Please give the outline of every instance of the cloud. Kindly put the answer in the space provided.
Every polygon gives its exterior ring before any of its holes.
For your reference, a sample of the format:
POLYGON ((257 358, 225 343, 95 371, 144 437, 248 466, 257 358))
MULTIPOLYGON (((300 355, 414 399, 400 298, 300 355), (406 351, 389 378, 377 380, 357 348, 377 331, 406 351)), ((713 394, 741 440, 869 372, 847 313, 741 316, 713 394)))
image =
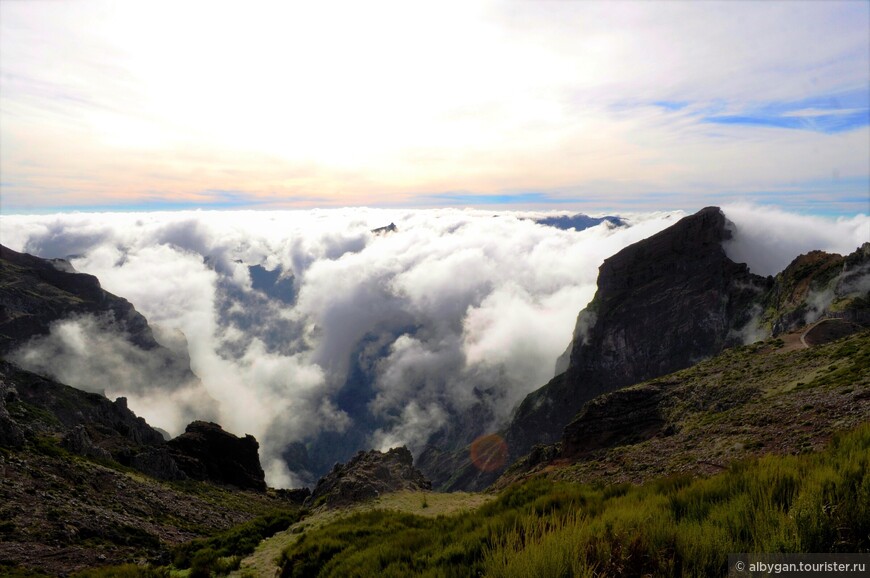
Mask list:
POLYGON ((727 255, 734 261, 748 264, 752 272, 761 275, 774 275, 782 270, 797 256, 813 250, 818 250, 845 255, 852 253, 864 243, 870 241, 870 216, 864 214, 849 218, 828 218, 790 213, 774 208, 743 204, 722 207, 725 215, 736 227, 733 238, 724 244, 727 255))
POLYGON ((335 7, 280 2, 240 13, 231 4, 118 4, 108 8, 101 3, 3 3, 0 21, 0 52, 3 56, 0 165, 5 210, 27 211, 76 207, 182 208, 195 206, 272 208, 388 204, 547 206, 557 201, 590 211, 626 207, 640 190, 679 192, 679 202, 669 207, 693 208, 699 197, 732 192, 748 195, 821 179, 835 171, 852 180, 851 194, 867 191, 867 98, 870 7, 865 2, 619 4, 583 2, 506 4, 486 2, 440 3, 438 7, 402 3, 342 4, 338 20, 335 7), (151 30, 161 30, 161 43, 154 43, 151 30), (451 30, 451 43, 443 42, 443 30, 451 30))
POLYGON ((850 93, 814 97, 793 102, 770 102, 760 105, 756 103, 738 114, 715 114, 703 117, 703 122, 716 124, 758 126, 815 131, 830 134, 852 130, 870 125, 870 90, 864 88, 850 93))
MULTIPOLYGON (((607 256, 674 223, 683 213, 620 214, 629 226, 616 228, 603 224, 579 232, 538 225, 531 219, 556 216, 553 212, 501 212, 451 209, 395 210, 362 208, 340 210, 143 213, 0 217, 0 240, 12 248, 63 256, 63 247, 75 247, 75 268, 98 276, 104 288, 126 298, 158 328, 163 343, 187 342, 192 368, 215 403, 215 416, 230 432, 254 434, 260 442, 262 460, 271 485, 311 483, 310 472, 363 449, 406 443, 415 451, 456 416, 482 402, 489 406, 480 429, 503 422, 527 393, 551 379, 554 363, 571 339, 577 314, 594 295, 599 265, 607 256), (312 463, 289 470, 283 458, 288 445, 297 442, 311 454, 312 463), (292 298, 273 297, 261 284, 264 279, 292 281, 292 298), (393 222, 396 233, 375 236, 370 230, 393 222)), ((724 209, 738 231, 729 251, 748 260, 754 271, 775 272, 804 248, 841 249, 866 235, 867 217, 836 220, 805 217, 756 207, 737 206, 724 209)), ((103 351, 115 342, 93 325, 72 320, 52 334, 53 349, 42 348, 45 371, 55 371, 58 363, 78 368, 87 366, 88 350, 121 368, 140 367, 138 359, 103 351)), ((169 397, 140 383, 129 382, 130 407, 157 425, 177 432, 181 412, 171 413, 170 405, 195 406, 197 397, 182 392, 169 397)))
MULTIPOLYGON (((144 350, 133 344, 128 336, 116 331, 110 319, 91 316, 80 316, 54 322, 49 335, 32 339, 30 343, 8 354, 9 359, 29 370, 51 376, 61 382, 86 391, 101 393, 109 398, 126 397, 130 406, 149 422, 177 435, 182 432, 186 424, 195 419, 214 419, 217 415, 218 407, 196 376, 189 372, 185 349, 144 350)), ((183 342, 167 340, 165 345, 179 347, 183 342)))

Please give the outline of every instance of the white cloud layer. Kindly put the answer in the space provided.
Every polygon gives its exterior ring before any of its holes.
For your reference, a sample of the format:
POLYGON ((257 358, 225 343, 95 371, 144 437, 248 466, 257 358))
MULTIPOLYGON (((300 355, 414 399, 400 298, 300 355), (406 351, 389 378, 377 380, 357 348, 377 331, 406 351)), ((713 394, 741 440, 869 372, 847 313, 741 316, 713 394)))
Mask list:
MULTIPOLYGON (((291 441, 310 442, 323 432, 349 432, 364 426, 367 446, 386 447, 403 443, 417 449, 448 420, 483 397, 494 405, 493 420, 503 420, 525 395, 551 378, 555 361, 570 340, 577 313, 594 295, 598 268, 605 257, 674 223, 682 213, 624 214, 631 227, 616 228, 605 224, 576 233, 538 225, 518 213, 446 209, 428 211, 356 209, 277 212, 204 212, 6 216, 0 217, 0 241, 9 247, 47 257, 71 256, 77 270, 97 275, 105 289, 130 300, 167 341, 175 329, 186 337, 193 370, 216 405, 214 413, 229 432, 254 434, 261 442, 261 457, 271 485, 293 485, 305 480, 285 467, 280 454, 291 441), (249 272, 254 264, 275 272, 295 294, 283 300, 268 295, 249 272), (369 230, 395 221, 398 233, 374 236, 369 230)), ((846 253, 869 238, 867 216, 834 222, 745 206, 725 209, 738 231, 729 252, 761 274, 779 270, 800 252, 816 247, 846 253)), ((115 395, 129 396, 131 408, 176 435, 198 400, 182 392, 169 397, 134 383, 115 395)), ((94 324, 60 324, 52 337, 66 343, 62 356, 44 353, 41 363, 85 364, 89 349, 76 343, 106 344, 108 339, 94 324)), ((134 376, 139 367, 117 363, 111 370, 134 376)))

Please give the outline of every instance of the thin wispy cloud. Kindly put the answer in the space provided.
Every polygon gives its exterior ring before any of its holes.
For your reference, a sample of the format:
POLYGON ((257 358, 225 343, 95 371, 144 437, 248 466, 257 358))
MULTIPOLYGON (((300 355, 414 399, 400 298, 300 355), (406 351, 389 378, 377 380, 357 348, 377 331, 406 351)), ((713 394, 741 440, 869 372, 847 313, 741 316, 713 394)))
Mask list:
POLYGON ((823 97, 815 97, 793 102, 779 102, 755 104, 738 114, 730 114, 714 115, 703 117, 703 122, 721 124, 755 126, 803 130, 832 134, 859 129, 870 125, 870 87, 850 93, 823 97))

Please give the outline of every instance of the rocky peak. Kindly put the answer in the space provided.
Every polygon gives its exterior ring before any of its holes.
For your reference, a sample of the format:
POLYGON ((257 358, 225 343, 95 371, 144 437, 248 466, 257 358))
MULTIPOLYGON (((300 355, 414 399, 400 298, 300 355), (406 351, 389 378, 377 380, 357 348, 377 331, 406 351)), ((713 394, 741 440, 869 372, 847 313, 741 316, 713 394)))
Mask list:
POLYGON ((345 464, 336 464, 331 472, 320 480, 306 503, 315 506, 326 505, 330 507, 343 506, 373 498, 385 493, 407 490, 431 490, 431 484, 418 469, 413 466, 413 456, 407 448, 402 446, 383 453, 376 450, 367 452, 361 451, 345 464))
POLYGON ((251 434, 241 438, 223 430, 221 426, 212 422, 194 421, 187 426, 185 433, 167 442, 172 457, 182 471, 190 478, 228 484, 245 489, 265 491, 266 485, 258 454, 259 444, 251 434))
POLYGON ((731 238, 732 226, 718 207, 707 207, 653 236, 629 246, 604 261, 599 271, 598 290, 590 305, 579 313, 566 374, 528 396, 518 410, 508 432, 508 439, 513 455, 521 455, 538 443, 551 443, 558 439, 561 429, 587 401, 600 394, 684 368, 721 351, 729 342, 733 329, 749 322, 751 302, 770 285, 767 279, 751 274, 745 264, 733 263, 725 253, 721 243, 731 238))
POLYGON ((376 228, 371 230, 371 234, 372 233, 376 235, 384 235, 397 232, 399 228, 392 222, 388 225, 376 228))
POLYGON ((604 261, 600 269, 596 296, 579 318, 571 353, 567 377, 570 384, 583 388, 584 382, 605 380, 608 389, 631 384, 688 366, 700 359, 717 353, 725 346, 729 330, 749 320, 747 306, 767 285, 766 279, 750 273, 746 265, 734 263, 726 255, 721 243, 731 238, 731 228, 723 213, 717 207, 708 207, 643 241, 633 244, 604 261))

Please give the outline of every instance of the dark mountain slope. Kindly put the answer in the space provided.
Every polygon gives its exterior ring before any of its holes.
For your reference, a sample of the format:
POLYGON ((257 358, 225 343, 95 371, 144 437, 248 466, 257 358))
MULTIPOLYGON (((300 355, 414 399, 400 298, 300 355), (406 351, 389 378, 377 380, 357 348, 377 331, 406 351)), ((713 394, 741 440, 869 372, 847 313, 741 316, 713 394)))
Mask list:
POLYGON ((239 438, 225 431, 217 424, 193 422, 184 434, 166 442, 161 434, 129 409, 124 398, 112 401, 99 394, 85 392, 24 370, 0 359, 0 447, 19 448, 46 443, 57 444, 72 453, 132 468, 153 477, 169 480, 197 479, 265 492, 264 474, 259 462, 257 440, 251 436, 239 438))
POLYGON ((111 316, 113 322, 136 346, 149 351, 160 347, 145 319, 128 301, 103 290, 97 278, 91 275, 75 272, 69 263, 61 259, 48 260, 22 253, 0 246, 0 356, 36 336, 47 335, 53 322, 76 315, 111 316))
POLYGON ((258 443, 250 436, 240 439, 212 424, 193 423, 185 434, 166 443, 160 433, 130 411, 123 397, 113 402, 98 394, 85 392, 23 370, 0 359, 0 575, 6 566, 22 566, 56 575, 87 567, 134 561, 168 562, 169 548, 197 537, 211 535, 276 508, 294 508, 291 494, 267 492, 257 453, 258 443))
POLYGON ((559 444, 539 448, 512 466, 494 486, 499 489, 533 474, 577 481, 610 483, 641 482, 654 477, 676 473, 713 474, 725 468, 733 461, 754 455, 804 453, 821 449, 833 435, 870 421, 870 331, 864 330, 850 336, 810 347, 790 348, 786 343, 800 337, 803 331, 751 345, 734 347, 714 358, 685 370, 600 396, 588 402, 565 428, 559 444))

